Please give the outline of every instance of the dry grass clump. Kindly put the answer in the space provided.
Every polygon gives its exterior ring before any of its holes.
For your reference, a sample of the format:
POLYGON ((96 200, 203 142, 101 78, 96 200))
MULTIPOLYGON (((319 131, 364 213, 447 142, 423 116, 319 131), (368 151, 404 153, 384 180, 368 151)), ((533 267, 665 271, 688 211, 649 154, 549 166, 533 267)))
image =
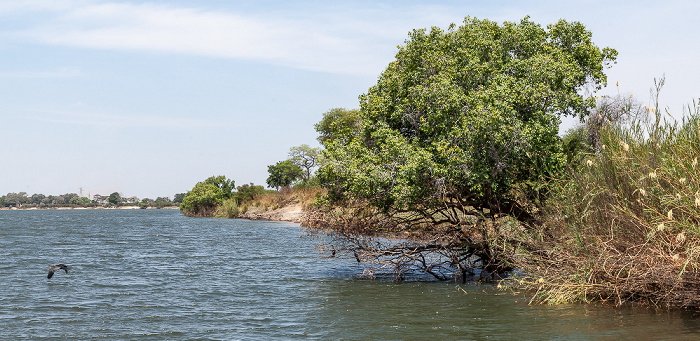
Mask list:
POLYGON ((601 130, 601 146, 596 154, 588 155, 581 166, 570 172, 565 179, 555 182, 554 195, 549 201, 544 224, 538 228, 538 247, 525 251, 520 266, 527 274, 519 283, 536 291, 535 301, 550 303, 606 301, 619 305, 629 301, 668 306, 689 307, 700 307, 700 169, 700 106, 692 106, 681 123, 666 120, 657 108, 645 107, 656 121, 648 124, 638 121, 626 126, 610 126, 601 130))
POLYGON ((280 191, 267 191, 263 193, 255 195, 252 200, 240 203, 241 213, 245 212, 254 207, 263 211, 268 211, 272 210, 293 204, 301 204, 304 210, 307 210, 313 204, 317 197, 317 196, 325 194, 326 190, 319 187, 313 188, 285 188, 280 191))
POLYGON ((241 210, 236 199, 235 198, 231 198, 224 201, 221 205, 217 206, 213 214, 214 217, 223 218, 237 218, 241 212, 241 210))

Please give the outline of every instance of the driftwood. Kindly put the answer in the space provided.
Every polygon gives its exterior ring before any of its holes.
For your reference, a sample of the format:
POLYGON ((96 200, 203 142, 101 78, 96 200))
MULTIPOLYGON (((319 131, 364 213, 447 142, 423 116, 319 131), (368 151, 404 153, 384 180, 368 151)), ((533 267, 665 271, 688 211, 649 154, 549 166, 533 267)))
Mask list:
POLYGON ((502 245, 493 242, 495 224, 478 219, 464 220, 460 224, 440 223, 418 219, 409 213, 402 213, 401 217, 392 216, 374 211, 366 207, 357 206, 330 211, 312 210, 307 212, 301 223, 312 236, 320 232, 329 237, 317 247, 331 257, 346 257, 355 260, 364 267, 363 275, 367 277, 390 276, 400 281, 410 274, 428 274, 438 280, 457 280, 463 282, 470 279, 487 280, 512 270, 508 256, 502 245))

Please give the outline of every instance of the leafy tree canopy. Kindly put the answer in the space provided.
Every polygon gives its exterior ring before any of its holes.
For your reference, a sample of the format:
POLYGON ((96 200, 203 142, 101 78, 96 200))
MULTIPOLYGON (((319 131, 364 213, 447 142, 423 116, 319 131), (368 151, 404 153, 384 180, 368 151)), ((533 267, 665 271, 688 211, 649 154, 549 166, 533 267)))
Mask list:
POLYGON ((187 216, 209 216, 224 199, 224 193, 220 188, 210 183, 200 182, 195 185, 193 189, 186 193, 185 197, 180 205, 180 209, 183 214, 187 216))
POLYGON ((228 179, 225 176, 221 175, 219 176, 213 176, 206 179, 203 183, 214 185, 222 191, 223 198, 227 199, 232 197, 235 189, 235 181, 228 179))
POLYGON ((237 191, 236 198, 240 204, 247 201, 251 201, 258 195, 260 195, 266 192, 264 186, 259 185, 255 185, 252 183, 246 184, 237 187, 237 191))
POLYGON ((8 193, 4 196, 3 205, 6 206, 20 206, 29 202, 30 202, 30 198, 28 197, 26 192, 20 192, 18 193, 8 193))
MULTIPOLYGON (((122 200, 121 196, 118 192, 114 192, 110 194, 107 201, 113 205, 118 205, 120 204, 122 200)), ((65 200, 65 198, 62 198, 62 200, 65 200)))
POLYGON ((559 170, 564 163, 558 131, 561 115, 585 117, 595 101, 582 95, 600 89, 606 82, 604 68, 616 59, 617 52, 609 48, 599 48, 592 43, 592 34, 580 23, 561 20, 545 29, 526 18, 517 23, 507 22, 503 24, 467 17, 461 26, 452 25, 447 32, 438 28, 414 30, 373 87, 360 97, 359 121, 362 125, 357 133, 332 129, 323 121, 316 126, 324 138, 326 132, 341 131, 345 138, 332 143, 325 139, 324 162, 319 172, 333 200, 361 198, 385 210, 409 210, 422 212, 433 218, 435 211, 470 206, 478 208, 490 208, 492 213, 501 212, 522 213, 512 193, 516 185, 534 183, 559 170))
MULTIPOLYGON (((184 196, 180 205, 180 209, 183 214, 187 216, 210 216, 218 206, 222 204, 224 200, 232 197, 234 193, 235 185, 234 181, 228 179, 224 176, 211 176, 205 180, 196 184, 193 189, 187 192, 184 196)), ((164 198, 159 198, 162 202, 164 198)))
POLYGON ((273 165, 268 166, 269 177, 268 177, 266 182, 270 187, 274 187, 278 189, 281 187, 286 187, 290 185, 295 181, 303 176, 303 170, 299 166, 295 164, 290 160, 284 160, 286 161, 281 161, 273 165))
POLYGON ((187 193, 178 193, 174 195, 173 203, 181 203, 183 200, 186 194, 187 193))
POLYGON ((334 108, 323 114, 322 120, 318 123, 314 125, 315 130, 319 133, 318 141, 325 145, 337 141, 343 143, 353 136, 360 130, 361 124, 360 111, 357 109, 334 108))

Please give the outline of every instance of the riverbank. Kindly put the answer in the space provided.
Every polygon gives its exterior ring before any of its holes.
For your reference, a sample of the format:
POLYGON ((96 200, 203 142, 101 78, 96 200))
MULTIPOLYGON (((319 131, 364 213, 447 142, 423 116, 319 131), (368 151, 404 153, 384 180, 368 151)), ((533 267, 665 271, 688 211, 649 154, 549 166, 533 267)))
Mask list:
POLYGON ((291 204, 274 209, 265 211, 257 207, 251 207, 245 212, 241 213, 238 217, 243 219, 254 220, 279 221, 285 221, 297 223, 300 223, 304 214, 303 205, 298 203, 293 203, 291 204))
POLYGON ((325 194, 325 191, 319 188, 312 189, 290 189, 279 192, 273 191, 262 193, 240 203, 234 200, 230 200, 225 202, 219 207, 214 210, 212 216, 253 220, 276 221, 283 221, 297 223, 301 223, 309 208, 312 207, 317 197, 325 194))

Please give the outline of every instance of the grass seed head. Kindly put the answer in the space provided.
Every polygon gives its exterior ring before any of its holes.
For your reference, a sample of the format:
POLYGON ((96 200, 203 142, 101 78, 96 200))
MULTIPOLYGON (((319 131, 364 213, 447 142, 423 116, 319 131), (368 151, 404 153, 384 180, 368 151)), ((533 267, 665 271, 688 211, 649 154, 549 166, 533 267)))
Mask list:
POLYGON ((675 238, 677 243, 682 244, 686 239, 685 233, 684 232, 680 232, 675 238))

